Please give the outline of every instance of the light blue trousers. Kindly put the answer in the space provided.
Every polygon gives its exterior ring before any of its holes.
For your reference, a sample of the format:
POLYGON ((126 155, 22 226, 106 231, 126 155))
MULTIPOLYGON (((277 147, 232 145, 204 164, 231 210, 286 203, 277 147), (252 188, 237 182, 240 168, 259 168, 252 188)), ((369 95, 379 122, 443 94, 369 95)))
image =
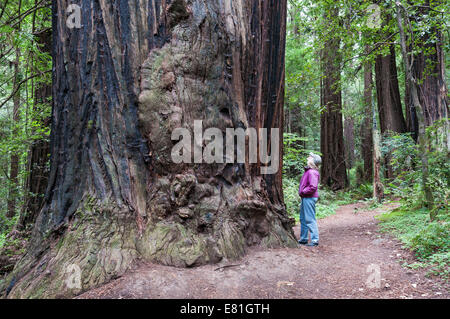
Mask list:
POLYGON ((300 218, 301 228, 300 237, 300 241, 305 243, 308 242, 308 230, 311 235, 311 243, 319 243, 319 234, 316 217, 316 213, 315 206, 319 198, 302 198, 302 201, 300 209, 300 218))

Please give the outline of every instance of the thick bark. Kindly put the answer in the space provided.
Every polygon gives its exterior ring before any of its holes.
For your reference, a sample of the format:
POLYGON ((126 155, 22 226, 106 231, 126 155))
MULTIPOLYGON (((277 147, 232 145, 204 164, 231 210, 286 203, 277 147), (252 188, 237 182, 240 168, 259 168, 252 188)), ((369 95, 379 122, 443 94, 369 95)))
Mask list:
POLYGON ((373 83, 372 64, 366 63, 364 67, 364 116, 363 123, 361 127, 361 151, 364 164, 364 171, 363 180, 367 182, 371 182, 373 177, 373 146, 374 148, 373 139, 373 123, 372 105, 373 83))
MULTIPOLYGON (((443 35, 436 27, 432 27, 430 31, 423 34, 415 34, 418 42, 417 48, 419 48, 418 52, 414 57, 412 64, 412 73, 417 82, 418 92, 418 98, 423 110, 424 121, 427 127, 432 126, 435 122, 449 117, 448 98, 448 94, 445 77, 445 65, 443 35)), ((408 110, 408 127, 417 141, 419 126, 417 116, 417 112, 410 94, 411 88, 407 87, 408 110)), ((450 150, 449 137, 449 126, 447 119, 440 133, 443 139, 437 146, 450 150)), ((430 4, 427 0, 424 6, 418 10, 417 16, 413 18, 419 21, 425 16, 436 14, 434 11, 430 10, 430 4)), ((411 44, 407 48, 412 51, 411 44)))
POLYGON ((375 65, 376 73, 376 80, 378 107, 379 112, 381 133, 385 134, 389 132, 402 133, 406 133, 406 125, 402 110, 402 106, 398 82, 395 50, 393 46, 390 47, 390 54, 383 56, 377 56, 375 65))
POLYGON ((342 94, 340 85, 340 62, 341 60, 339 51, 340 41, 338 38, 331 38, 325 45, 322 54, 322 61, 323 77, 321 87, 321 104, 325 109, 321 116, 321 151, 323 160, 321 170, 321 182, 334 190, 344 189, 348 183, 345 160, 344 140, 342 110, 342 94))
MULTIPOLYGON (((412 69, 418 84, 418 88, 419 92, 418 97, 424 111, 424 117, 426 126, 431 126, 437 121, 448 117, 448 113, 447 90, 445 78, 445 65, 442 33, 435 28, 430 29, 433 34, 426 33, 419 39, 423 44, 420 48, 420 52, 416 55, 412 69), (436 39, 432 39, 433 35, 436 39)), ((427 7, 423 7, 420 11, 423 15, 429 15, 431 10, 427 7)), ((426 6, 429 6, 429 1, 426 1, 426 6)))
POLYGON ((27 255, 17 265, 13 273, 18 281, 11 292, 11 297, 70 296, 103 283, 125 272, 137 258, 169 265, 185 267, 241 257, 249 246, 259 244, 268 247, 297 245, 283 201, 280 160, 278 174, 260 175, 261 164, 174 164, 171 159, 171 134, 175 128, 184 127, 192 130, 194 120, 203 120, 203 129, 215 127, 224 131, 228 128, 283 128, 284 68, 286 1, 272 0, 263 2, 204 0, 82 1, 82 29, 68 29, 65 22, 66 10, 71 1, 59 0, 54 2, 53 13, 54 50, 53 109, 51 143, 51 170, 44 208, 38 217, 27 255), (66 283, 67 269, 80 269, 81 286, 72 290, 66 283))
MULTIPOLYGON (((385 56, 377 56, 375 64, 376 81, 378 108, 381 134, 384 136, 391 133, 406 133, 406 123, 403 114, 397 74, 396 57, 394 46, 391 45, 389 54, 385 56)), ((386 178, 391 179, 395 177, 390 163, 391 157, 388 153, 385 157, 385 174, 386 178)))

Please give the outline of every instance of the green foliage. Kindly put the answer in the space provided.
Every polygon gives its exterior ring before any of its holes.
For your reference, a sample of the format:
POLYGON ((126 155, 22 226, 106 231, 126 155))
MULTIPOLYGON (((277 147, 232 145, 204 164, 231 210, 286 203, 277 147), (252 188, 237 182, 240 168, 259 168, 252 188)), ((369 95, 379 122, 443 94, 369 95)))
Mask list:
POLYGON ((428 268, 430 274, 438 275, 445 279, 449 279, 450 219, 448 211, 448 200, 450 189, 450 168, 448 158, 448 153, 442 140, 443 136, 445 121, 440 121, 426 130, 431 143, 427 148, 429 176, 428 185, 432 191, 435 205, 433 212, 437 214, 437 219, 430 223, 430 211, 424 208, 425 203, 422 180, 421 164, 418 147, 408 134, 386 136, 383 143, 383 152, 391 155, 391 164, 396 178, 388 184, 385 192, 391 196, 400 197, 402 206, 391 213, 378 217, 382 221, 381 228, 394 234, 408 247, 414 251, 420 262, 407 266, 413 268, 428 268))
POLYGON ((299 185, 299 180, 287 178, 283 178, 283 184, 284 198, 288 215, 291 217, 298 217, 301 200, 300 196, 298 195, 299 185))
POLYGON ((418 148, 415 142, 412 138, 410 132, 405 134, 397 134, 399 135, 390 134, 385 136, 382 142, 381 149, 383 157, 387 157, 390 153, 391 159, 390 164, 392 168, 394 175, 398 176, 404 180, 408 180, 411 176, 408 175, 408 172, 410 172, 417 166, 419 157, 418 154, 418 148))
MULTIPOLYGON (((425 202, 423 193, 422 176, 422 170, 418 147, 409 134, 387 135, 383 142, 382 151, 386 154, 391 154, 391 158, 390 163, 396 177, 393 181, 389 183, 385 192, 390 195, 400 197, 405 200, 406 206, 422 208, 425 202)), ((427 129, 427 134, 437 140, 437 143, 430 145, 428 149, 428 164, 429 176, 428 185, 432 191, 436 209, 444 209, 448 210, 448 200, 450 193, 450 163, 447 151, 439 139, 442 134, 442 128, 445 123, 444 121, 440 121, 427 129)))
POLYGON ((392 211, 375 217, 381 221, 380 228, 382 232, 388 232, 393 234, 403 242, 405 246, 414 251, 420 262, 408 265, 411 268, 430 268, 430 273, 437 274, 448 280, 449 270, 450 234, 450 218, 449 214, 443 211, 438 215, 439 219, 430 223, 429 211, 425 209, 412 209, 406 206, 401 207, 392 211))
POLYGON ((6 234, 4 233, 0 233, 0 251, 3 248, 6 242, 6 234))
POLYGON ((309 139, 301 137, 297 134, 293 133, 284 133, 284 141, 283 172, 286 176, 294 178, 300 176, 303 172, 306 165, 308 154, 313 150, 308 150, 303 147, 302 143, 307 142, 309 139))
POLYGON ((14 200, 16 213, 17 216, 23 206, 26 193, 24 186, 29 173, 28 158, 30 147, 38 140, 49 139, 49 127, 45 124, 50 116, 51 110, 51 100, 36 99, 35 90, 43 85, 51 83, 51 76, 52 60, 50 54, 42 50, 43 44, 39 43, 39 37, 51 27, 51 1, 41 2, 38 10, 32 10, 36 5, 35 1, 25 0, 19 1, 13 0, 5 2, 0 5, 0 11, 5 14, 0 15, 0 142, 0 233, 6 233, 10 231, 17 217, 9 220, 5 217, 7 210, 7 200, 14 200), (19 158, 19 169, 17 179, 11 178, 11 163, 13 155, 19 158), (14 106, 19 107, 15 117, 14 115, 14 106))
MULTIPOLYGON (((309 149, 318 150, 319 146, 320 132, 318 128, 320 125, 320 81, 321 79, 317 49, 314 45, 314 40, 315 36, 311 26, 310 7, 306 6, 302 1, 291 1, 289 7, 289 21, 287 33, 286 48, 286 74, 285 78, 286 82, 285 97, 285 113, 287 114, 286 131, 295 135, 303 140, 300 141, 304 149, 309 149)), ((300 166, 293 163, 287 167, 292 177, 297 173, 300 166)), ((288 160, 295 160, 298 164, 299 160, 293 159, 288 156, 288 160)))
POLYGON ((339 204, 334 202, 323 202, 319 200, 319 201, 316 205, 316 218, 319 219, 326 218, 326 217, 334 215, 339 207, 339 204))
POLYGON ((351 188, 356 187, 357 181, 357 170, 358 168, 356 164, 353 168, 347 170, 347 176, 349 183, 349 188, 351 188))
POLYGON ((373 197, 373 184, 371 183, 365 183, 367 184, 362 184, 351 190, 350 191, 354 198, 359 200, 370 199, 373 197))
MULTIPOLYGON (((391 44, 399 43, 399 35, 396 17, 396 0, 377 1, 381 16, 380 24, 374 28, 370 26, 371 12, 369 8, 374 5, 374 1, 291 0, 289 4, 289 18, 286 55, 286 112, 288 119, 284 163, 284 187, 286 204, 290 215, 297 218, 300 201, 298 194, 298 185, 308 148, 318 150, 320 137, 320 115, 324 108, 320 103, 320 83, 322 79, 320 56, 330 39, 337 38, 341 41, 338 54, 341 58, 340 69, 343 104, 343 115, 354 119, 355 131, 359 133, 366 117, 363 99, 364 87, 362 69, 367 62, 373 65, 377 56, 390 53, 391 44)), ((409 134, 391 134, 383 137, 382 152, 385 156, 389 153, 390 165, 396 178, 392 181, 382 180, 387 197, 400 198, 402 202, 402 209, 381 217, 383 230, 393 232, 422 258, 425 265, 448 275, 448 201, 450 190, 450 164, 448 151, 445 146, 448 129, 444 119, 426 130, 431 143, 428 148, 429 185, 433 194, 438 220, 430 224, 430 211, 422 209, 425 203, 422 182, 422 165, 417 145, 409 134)), ((449 59, 448 26, 450 7, 449 1, 400 0, 409 18, 407 29, 414 36, 409 36, 407 46, 413 49, 413 54, 425 54, 426 66, 423 76, 430 75, 434 70, 433 60, 428 57, 435 53, 435 44, 441 41, 447 63, 449 59), (442 34, 443 39, 438 39, 438 34, 442 34)), ((337 206, 363 200, 370 200, 373 195, 373 183, 362 183, 362 162, 357 162, 353 168, 348 169, 350 188, 344 191, 335 193, 320 188, 321 199, 317 205, 318 215, 332 213, 337 206)), ((401 59, 397 59, 398 79, 403 101, 405 93, 405 74, 401 59)), ((355 154, 360 158, 361 137, 356 133, 355 154)), ((395 45, 396 53, 400 56, 400 47, 395 45)), ((381 205, 374 201, 371 208, 381 205)), ((417 78, 419 83, 424 79, 417 78)))
POLYGON ((445 253, 450 251, 450 225, 446 222, 433 222, 429 223, 414 236, 411 239, 411 248, 416 251, 419 256, 426 259, 434 254, 439 253, 445 253))
POLYGON ((0 214, 0 234, 7 234, 13 227, 17 221, 18 217, 18 215, 12 218, 8 218, 3 215, 5 214, 0 214))
POLYGON ((433 254, 428 259, 428 263, 431 267, 429 271, 429 273, 446 279, 450 278, 450 251, 445 252, 433 254))

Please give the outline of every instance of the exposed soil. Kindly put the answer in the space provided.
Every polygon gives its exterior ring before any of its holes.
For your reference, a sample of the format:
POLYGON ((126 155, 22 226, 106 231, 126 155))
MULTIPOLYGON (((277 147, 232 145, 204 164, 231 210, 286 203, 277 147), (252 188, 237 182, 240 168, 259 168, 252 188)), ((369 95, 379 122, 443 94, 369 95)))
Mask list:
MULTIPOLYGON (((380 234, 377 230, 377 220, 373 217, 382 211, 393 207, 384 207, 374 211, 366 210, 364 203, 342 206, 335 215, 319 221, 319 229, 321 238, 319 247, 308 247, 302 246, 297 249, 281 249, 263 250, 259 248, 252 248, 247 255, 239 261, 217 265, 210 265, 189 269, 182 269, 152 264, 141 264, 124 276, 99 288, 90 291, 78 297, 83 299, 90 298, 192 298, 214 299, 243 298, 255 299, 262 298, 300 298, 433 298, 446 299, 450 297, 449 285, 436 278, 427 278, 425 270, 411 270, 400 265, 405 262, 411 263, 415 259, 411 252, 402 248, 402 244, 386 234, 380 234), (380 286, 367 285, 367 281, 376 285, 376 281, 368 278, 377 272, 370 265, 378 265, 380 272, 380 286)), ((298 238, 299 232, 299 225, 294 230, 298 238)))

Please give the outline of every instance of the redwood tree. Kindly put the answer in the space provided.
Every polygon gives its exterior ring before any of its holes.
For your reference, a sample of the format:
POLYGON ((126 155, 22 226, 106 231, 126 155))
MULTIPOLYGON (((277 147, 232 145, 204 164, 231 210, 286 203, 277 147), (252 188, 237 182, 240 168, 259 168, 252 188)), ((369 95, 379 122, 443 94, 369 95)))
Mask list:
POLYGON ((242 257, 249 246, 259 244, 268 247, 297 245, 292 229, 292 222, 286 214, 281 187, 281 160, 278 174, 260 175, 260 164, 173 164, 170 156, 173 145, 170 134, 178 127, 192 128, 194 120, 203 120, 205 128, 283 128, 284 60, 286 17, 286 0, 247 1, 241 0, 135 0, 81 0, 81 28, 69 29, 66 23, 68 6, 74 1, 58 0, 53 2, 53 53, 54 59, 52 131, 51 136, 51 169, 44 207, 38 217, 27 254, 17 265, 11 277, 11 297, 43 297, 70 296, 103 283, 125 272, 137 258, 174 266, 187 267, 242 257), (79 285, 66 285, 79 274, 79 285))
MULTIPOLYGON (((430 126, 439 120, 449 118, 448 107, 447 89, 445 75, 444 41, 441 28, 435 25, 431 25, 425 30, 419 30, 413 33, 415 43, 408 45, 409 52, 414 47, 417 53, 415 52, 412 67, 413 77, 417 79, 419 103, 423 106, 425 125, 430 126)), ((432 8, 440 3, 440 1, 435 1, 430 4, 430 1, 425 1, 424 5, 417 9, 417 13, 410 18, 418 25, 427 25, 426 17, 436 19, 436 15, 441 14, 432 8)), ((408 114, 407 119, 408 128, 417 139, 419 127, 417 119, 417 111, 409 93, 410 89, 407 87, 406 101, 408 114)), ((444 129, 448 130, 448 122, 444 129)), ((449 132, 444 133, 449 135, 449 132)))
MULTIPOLYGON (((378 55, 375 62, 375 69, 378 109, 381 134, 384 136, 391 133, 406 133, 406 123, 403 115, 402 106, 399 88, 398 79, 395 48, 392 44, 389 49, 390 53, 385 55, 378 55)), ((385 175, 388 179, 392 179, 394 176, 390 162, 391 158, 390 154, 386 154, 385 159, 385 175)))
MULTIPOLYGON (((342 109, 341 70, 340 39, 332 35, 328 35, 328 38, 325 43, 322 52, 322 59, 321 64, 323 75, 321 86, 321 104, 324 110, 321 116, 321 151, 323 159, 321 170, 321 182, 334 190, 344 189, 348 183, 346 170, 343 125, 342 109)), ((338 16, 338 9, 335 5, 331 5, 330 10, 331 11, 325 15, 338 16)))
POLYGON ((381 133, 385 134, 389 132, 404 133, 406 132, 406 123, 403 115, 402 106, 399 88, 396 61, 396 55, 394 46, 391 45, 389 54, 377 56, 375 65, 376 75, 377 99, 379 112, 381 133))

